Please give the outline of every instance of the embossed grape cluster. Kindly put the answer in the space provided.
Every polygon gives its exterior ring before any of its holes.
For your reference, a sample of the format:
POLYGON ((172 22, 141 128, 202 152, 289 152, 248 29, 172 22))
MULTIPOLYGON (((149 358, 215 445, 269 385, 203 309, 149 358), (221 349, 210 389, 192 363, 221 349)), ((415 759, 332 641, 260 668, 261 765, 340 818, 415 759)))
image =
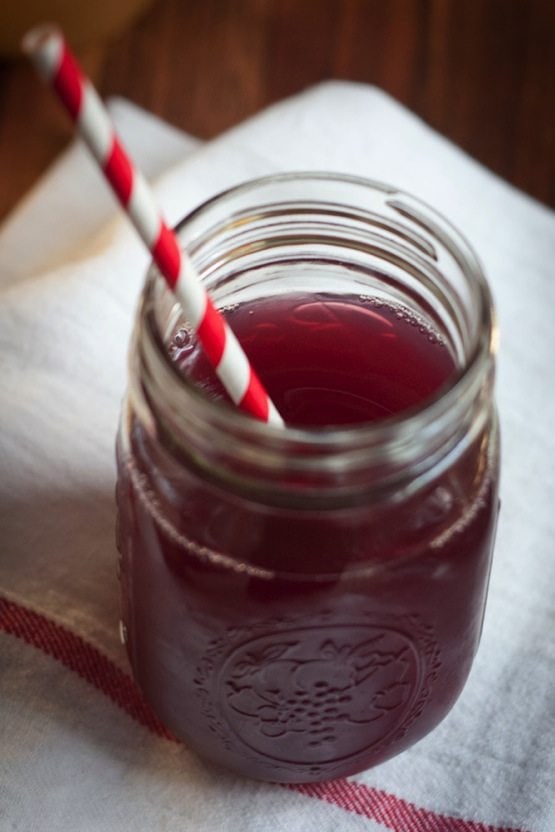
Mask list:
POLYGON ((336 739, 334 730, 336 719, 349 716, 344 710, 344 706, 351 702, 351 696, 338 688, 332 687, 325 681, 318 681, 313 684, 313 691, 298 689, 285 701, 290 717, 308 727, 308 734, 315 738, 308 743, 313 748, 336 739))

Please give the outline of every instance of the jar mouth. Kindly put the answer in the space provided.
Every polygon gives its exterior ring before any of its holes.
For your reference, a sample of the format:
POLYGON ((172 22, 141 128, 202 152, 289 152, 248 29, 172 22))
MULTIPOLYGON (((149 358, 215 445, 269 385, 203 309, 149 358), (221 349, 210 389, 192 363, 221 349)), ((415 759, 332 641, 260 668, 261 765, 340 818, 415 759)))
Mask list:
MULTIPOLYGON (((460 367, 433 393, 414 406, 376 421, 334 426, 299 427, 288 425, 277 427, 255 419, 227 402, 213 399, 180 372, 168 352, 157 326, 151 315, 149 322, 154 325, 153 339, 161 360, 171 373, 175 381, 218 421, 223 417, 228 426, 232 425, 241 431, 246 430, 262 437, 287 437, 292 441, 304 444, 344 444, 361 437, 374 437, 383 441, 403 424, 409 430, 419 430, 421 423, 434 420, 442 413, 450 400, 458 397, 465 382, 489 356, 494 356, 497 346, 497 334, 491 294, 479 260, 464 236, 436 210, 420 199, 390 185, 370 179, 337 173, 300 171, 278 174, 252 179, 224 191, 205 201, 183 218, 175 228, 177 235, 192 222, 200 220, 213 208, 226 203, 231 197, 251 194, 268 183, 314 182, 348 184, 382 193, 390 206, 393 205, 402 216, 442 232, 442 242, 452 250, 457 261, 463 266, 467 279, 473 283, 478 304, 477 314, 480 322, 476 329, 476 336, 464 366, 460 367)), ((154 292, 155 279, 160 280, 156 267, 150 266, 147 294, 154 292)))
MULTIPOLYGON (((326 468, 333 475, 365 466, 369 458, 377 471, 386 462, 392 476, 402 476, 410 462, 414 480, 415 437, 419 438, 422 470, 437 463, 437 456, 446 452, 444 424, 468 423, 475 417, 485 380, 492 372, 497 336, 490 293, 480 262, 462 234, 441 214, 421 200, 390 185, 355 176, 322 172, 293 172, 252 179, 216 195, 191 211, 175 229, 205 283, 203 251, 216 242, 223 230, 245 235, 244 229, 264 216, 267 226, 273 211, 303 210, 339 214, 360 225, 359 233, 367 236, 370 225, 386 236, 393 263, 401 249, 425 267, 440 273, 443 256, 461 275, 463 291, 468 293, 473 330, 459 346, 458 368, 434 393, 412 407, 376 421, 334 426, 302 427, 292 426, 278 427, 259 421, 224 401, 213 399, 180 372, 168 351, 168 340, 174 332, 179 312, 155 265, 150 268, 143 298, 142 317, 145 324, 138 346, 152 402, 159 395, 165 398, 166 412, 172 412, 170 430, 179 434, 182 414, 208 439, 209 432, 226 438, 264 469, 279 471, 282 457, 294 457, 294 468, 303 472, 326 468), (162 323, 157 314, 162 298, 173 311, 162 323), (233 209, 235 203, 249 206, 248 212, 233 209)), ((454 308, 464 304, 456 291, 447 302, 454 308)), ((468 325, 460 318, 459 330, 468 325)), ((216 254, 214 262, 225 258, 216 254)))

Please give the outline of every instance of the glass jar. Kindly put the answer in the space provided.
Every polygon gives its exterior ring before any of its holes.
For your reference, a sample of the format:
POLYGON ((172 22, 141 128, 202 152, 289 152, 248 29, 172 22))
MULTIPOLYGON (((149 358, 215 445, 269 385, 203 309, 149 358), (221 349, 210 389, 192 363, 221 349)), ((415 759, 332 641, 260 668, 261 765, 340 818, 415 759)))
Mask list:
POLYGON ((318 781, 351 774, 394 756, 429 732, 445 717, 462 690, 476 652, 483 619, 498 504, 498 428, 492 395, 495 333, 490 295, 480 266, 467 243, 447 221, 417 199, 380 183, 329 174, 287 174, 246 183, 204 204, 181 223, 177 232, 219 308, 290 292, 359 296, 378 309, 386 305, 447 345, 457 369, 435 394, 403 413, 376 422, 327 429, 273 428, 213 399, 177 371, 169 346, 183 322, 173 297, 154 268, 148 273, 130 350, 130 379, 118 439, 118 524, 124 636, 136 681, 164 723, 199 754, 232 770, 256 778, 284 782, 318 781))

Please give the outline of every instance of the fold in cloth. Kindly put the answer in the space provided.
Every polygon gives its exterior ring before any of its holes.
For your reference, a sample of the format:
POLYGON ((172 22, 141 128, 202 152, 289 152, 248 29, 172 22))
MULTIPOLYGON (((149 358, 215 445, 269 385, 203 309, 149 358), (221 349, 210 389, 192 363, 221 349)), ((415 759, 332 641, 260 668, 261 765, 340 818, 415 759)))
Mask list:
POLYGON ((458 703, 435 731, 401 756, 343 782, 287 789, 243 780, 203 764, 183 746, 169 740, 135 691, 117 634, 119 610, 114 537, 114 438, 125 379, 126 350, 134 310, 147 264, 147 256, 81 147, 70 148, 0 229, 0 530, 0 828, 16 830, 253 830, 393 830, 397 832, 497 832, 502 829, 552 832, 555 828, 555 643, 554 474, 555 228, 555 214, 495 177, 378 90, 357 84, 330 82, 273 107, 208 144, 202 144, 121 100, 112 104, 116 122, 137 161, 152 180, 167 217, 174 222, 205 198, 246 178, 283 170, 331 170, 381 180, 415 193, 447 215, 470 240, 484 264, 495 297, 502 335, 497 389, 503 440, 502 506, 482 642, 470 678, 458 703))

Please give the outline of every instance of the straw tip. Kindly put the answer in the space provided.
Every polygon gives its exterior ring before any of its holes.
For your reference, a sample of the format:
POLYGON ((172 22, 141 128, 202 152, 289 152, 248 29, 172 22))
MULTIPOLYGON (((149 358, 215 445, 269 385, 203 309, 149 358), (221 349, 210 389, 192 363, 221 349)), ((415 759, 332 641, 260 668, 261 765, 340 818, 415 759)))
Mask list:
POLYGON ((42 50, 54 40, 58 40, 62 38, 61 30, 59 26, 53 23, 43 23, 32 28, 24 34, 20 44, 22 52, 28 56, 33 56, 42 50))

